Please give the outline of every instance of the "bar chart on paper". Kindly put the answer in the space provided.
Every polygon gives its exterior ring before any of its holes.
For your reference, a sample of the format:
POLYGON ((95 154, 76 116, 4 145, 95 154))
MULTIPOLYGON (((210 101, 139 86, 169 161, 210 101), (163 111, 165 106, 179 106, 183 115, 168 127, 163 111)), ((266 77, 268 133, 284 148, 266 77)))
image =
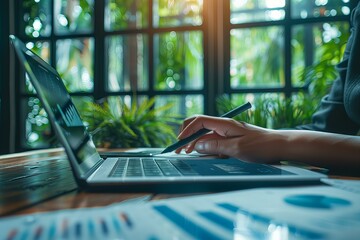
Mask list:
POLYGON ((108 207, 68 210, 0 219, 0 239, 122 239, 142 239, 146 240, 167 239, 261 239, 279 236, 285 236, 289 239, 353 239, 360 235, 360 194, 348 192, 336 188, 319 186, 320 187, 278 188, 257 189, 157 201, 133 205, 112 205, 108 207))

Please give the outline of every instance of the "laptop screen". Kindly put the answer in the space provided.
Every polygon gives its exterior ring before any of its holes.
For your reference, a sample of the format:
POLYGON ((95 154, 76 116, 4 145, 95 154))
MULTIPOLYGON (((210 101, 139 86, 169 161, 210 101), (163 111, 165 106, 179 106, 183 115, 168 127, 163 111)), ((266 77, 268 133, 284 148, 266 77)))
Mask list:
POLYGON ((83 123, 79 114, 68 93, 62 80, 53 68, 51 67, 31 51, 25 48, 24 44, 19 44, 22 53, 26 60, 24 64, 27 71, 34 86, 39 94, 38 94, 44 106, 47 106, 48 115, 50 120, 60 136, 61 141, 69 155, 74 157, 76 161, 76 168, 82 176, 100 160, 100 157, 92 140, 83 123), (49 114, 50 110, 52 114, 49 114))

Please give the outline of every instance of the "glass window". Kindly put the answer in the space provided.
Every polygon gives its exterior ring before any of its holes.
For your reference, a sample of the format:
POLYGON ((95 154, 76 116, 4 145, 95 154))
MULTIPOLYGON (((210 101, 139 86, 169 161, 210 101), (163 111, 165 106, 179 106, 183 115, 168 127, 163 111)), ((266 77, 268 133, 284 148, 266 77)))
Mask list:
POLYGON ((111 31, 125 29, 139 29, 148 27, 149 4, 149 0, 108 0, 106 4, 105 15, 105 28, 107 31, 111 31))
MULTIPOLYGON (((241 115, 241 119, 260 126, 275 127, 286 127, 300 122, 294 107, 309 112, 305 106, 299 107, 311 97, 304 97, 307 90, 315 92, 320 96, 327 90, 336 74, 334 66, 340 61, 349 32, 350 7, 355 5, 348 0, 228 0, 224 1, 202 0, 108 0, 104 1, 86 0, 22 0, 19 9, 15 9, 17 21, 21 23, 15 31, 28 47, 57 69, 80 112, 87 111, 87 103, 94 101, 107 101, 114 111, 118 111, 119 99, 130 107, 135 97, 138 102, 155 97, 155 109, 172 102, 173 106, 165 111, 180 118, 200 114, 216 114, 215 104, 221 114, 219 96, 226 94, 230 100, 224 100, 224 106, 239 105, 249 101, 254 105, 252 109, 241 115), (217 23, 211 25, 212 19, 217 23)), ((20 97, 19 106, 22 110, 17 136, 22 135, 21 144, 30 148, 45 147, 51 144, 52 131, 34 89, 26 75, 21 73, 19 78, 22 82, 15 95, 20 97)))
POLYGON ((107 49, 104 53, 107 55, 108 67, 107 65, 108 73, 108 85, 107 87, 109 91, 119 91, 142 90, 148 90, 148 49, 149 49, 147 36, 140 34, 135 35, 126 35, 112 36, 107 38, 107 49))
POLYGON ((203 41, 202 32, 198 31, 180 32, 173 31, 168 33, 163 33, 155 36, 154 53, 155 57, 154 62, 156 68, 155 71, 156 76, 155 89, 162 90, 175 90, 198 89, 203 88, 203 73, 204 69, 203 52, 203 41))
POLYGON ((94 102, 94 99, 91 97, 86 97, 72 96, 72 100, 75 106, 79 112, 79 113, 83 120, 84 120, 84 115, 86 112, 88 107, 88 103, 93 102, 94 102))
POLYGON ((350 15, 350 0, 291 0, 291 14, 293 18, 300 18, 304 19, 306 18, 327 17, 331 17, 345 15, 350 15))
POLYGON ((349 36, 349 24, 345 22, 333 22, 331 23, 326 22, 322 23, 297 25, 293 28, 292 35, 292 81, 295 86, 302 86, 308 82, 304 73, 307 67, 317 64, 323 70, 318 72, 318 79, 322 78, 328 81, 335 78, 335 71, 334 66, 341 61, 344 46, 349 36))
POLYGON ((201 25, 202 23, 203 0, 186 0, 182 1, 166 0, 154 0, 153 9, 153 21, 154 27, 170 27, 191 25, 196 26, 201 25))
POLYGON ((94 0, 74 0, 70 1, 66 0, 54 0, 55 22, 55 29, 56 33, 61 34, 66 34, 76 32, 76 33, 87 32, 91 32, 93 28, 93 24, 94 0))
POLYGON ((24 130, 23 132, 25 141, 23 144, 27 147, 35 148, 40 147, 44 147, 49 141, 51 137, 51 132, 50 125, 47 114, 42 105, 39 99, 35 97, 31 97, 22 100, 22 109, 21 113, 25 115, 24 117, 25 121, 24 130))
POLYGON ((231 30, 230 36, 231 38, 231 51, 230 70, 231 86, 232 88, 268 86, 280 86, 284 85, 284 69, 283 65, 284 61, 283 31, 283 27, 272 26, 274 27, 249 28, 235 29, 231 30))
POLYGON ((40 0, 36 1, 30 0, 26 0, 22 2, 23 11, 24 31, 25 35, 32 38, 45 37, 50 35, 51 31, 51 2, 46 0, 40 0))
POLYGON ((187 117, 192 116, 196 114, 200 114, 204 113, 203 104, 204 106, 204 99, 202 95, 170 95, 166 96, 158 96, 156 99, 155 105, 157 108, 163 106, 167 104, 172 104, 172 108, 167 110, 167 114, 177 117, 181 119, 187 117))
MULTIPOLYGON (((36 41, 38 42, 28 42, 26 45, 26 47, 32 50, 44 60, 48 63, 50 63, 50 46, 49 42, 45 41, 47 42, 36 41)), ((25 74, 25 92, 35 94, 36 92, 32 84, 31 83, 27 74, 25 74)))
POLYGON ((280 118, 280 123, 276 118, 272 117, 277 114, 283 114, 283 116, 286 116, 288 112, 292 110, 287 107, 284 94, 280 93, 248 93, 244 94, 233 94, 231 97, 231 106, 238 106, 246 102, 250 102, 252 105, 251 109, 234 118, 239 121, 244 121, 258 126, 270 128, 288 127, 290 126, 286 125, 291 123, 287 122, 291 117, 288 119, 284 118, 280 118))
POLYGON ((94 83, 93 74, 93 62, 94 42, 94 38, 83 38, 81 39, 70 39, 58 40, 56 46, 57 51, 56 54, 56 67, 61 77, 64 81, 68 91, 73 92, 83 91, 88 92, 93 90, 94 83))
POLYGON ((232 24, 236 24, 249 22, 270 21, 274 21, 283 20, 285 16, 285 0, 240 0, 242 1, 236 0, 230 0, 231 12, 231 20, 230 20, 232 24))
POLYGON ((27 48, 30 49, 38 55, 44 60, 48 63, 50 63, 50 45, 48 41, 38 41, 36 42, 28 42, 26 45, 27 48))

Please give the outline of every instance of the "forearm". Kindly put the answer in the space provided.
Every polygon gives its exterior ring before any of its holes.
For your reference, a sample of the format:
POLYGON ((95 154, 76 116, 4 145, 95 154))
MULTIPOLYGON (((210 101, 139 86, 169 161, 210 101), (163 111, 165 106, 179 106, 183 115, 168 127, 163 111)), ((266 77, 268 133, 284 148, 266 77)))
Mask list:
POLYGON ((310 131, 299 131, 285 130, 280 132, 284 139, 284 149, 281 153, 281 158, 283 159, 297 161, 319 166, 335 168, 357 168, 360 170, 360 136, 353 136, 336 134, 310 131))

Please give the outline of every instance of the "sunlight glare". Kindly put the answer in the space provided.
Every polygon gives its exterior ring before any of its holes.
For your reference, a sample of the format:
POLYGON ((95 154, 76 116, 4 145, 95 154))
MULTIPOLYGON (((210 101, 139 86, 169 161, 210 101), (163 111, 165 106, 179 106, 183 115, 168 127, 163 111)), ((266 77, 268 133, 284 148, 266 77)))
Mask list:
POLYGON ((350 8, 346 6, 343 6, 345 7, 341 7, 343 8, 341 9, 344 15, 349 15, 350 13, 350 8))
POLYGON ((41 29, 42 25, 41 21, 37 18, 36 18, 33 23, 33 27, 35 31, 39 31, 41 29))
POLYGON ((285 7, 285 0, 280 0, 276 1, 272 0, 266 0, 266 7, 269 8, 280 8, 285 7))
POLYGON ((248 2, 248 0, 238 0, 234 1, 234 0, 231 2, 233 7, 235 8, 233 9, 242 9, 248 2))

